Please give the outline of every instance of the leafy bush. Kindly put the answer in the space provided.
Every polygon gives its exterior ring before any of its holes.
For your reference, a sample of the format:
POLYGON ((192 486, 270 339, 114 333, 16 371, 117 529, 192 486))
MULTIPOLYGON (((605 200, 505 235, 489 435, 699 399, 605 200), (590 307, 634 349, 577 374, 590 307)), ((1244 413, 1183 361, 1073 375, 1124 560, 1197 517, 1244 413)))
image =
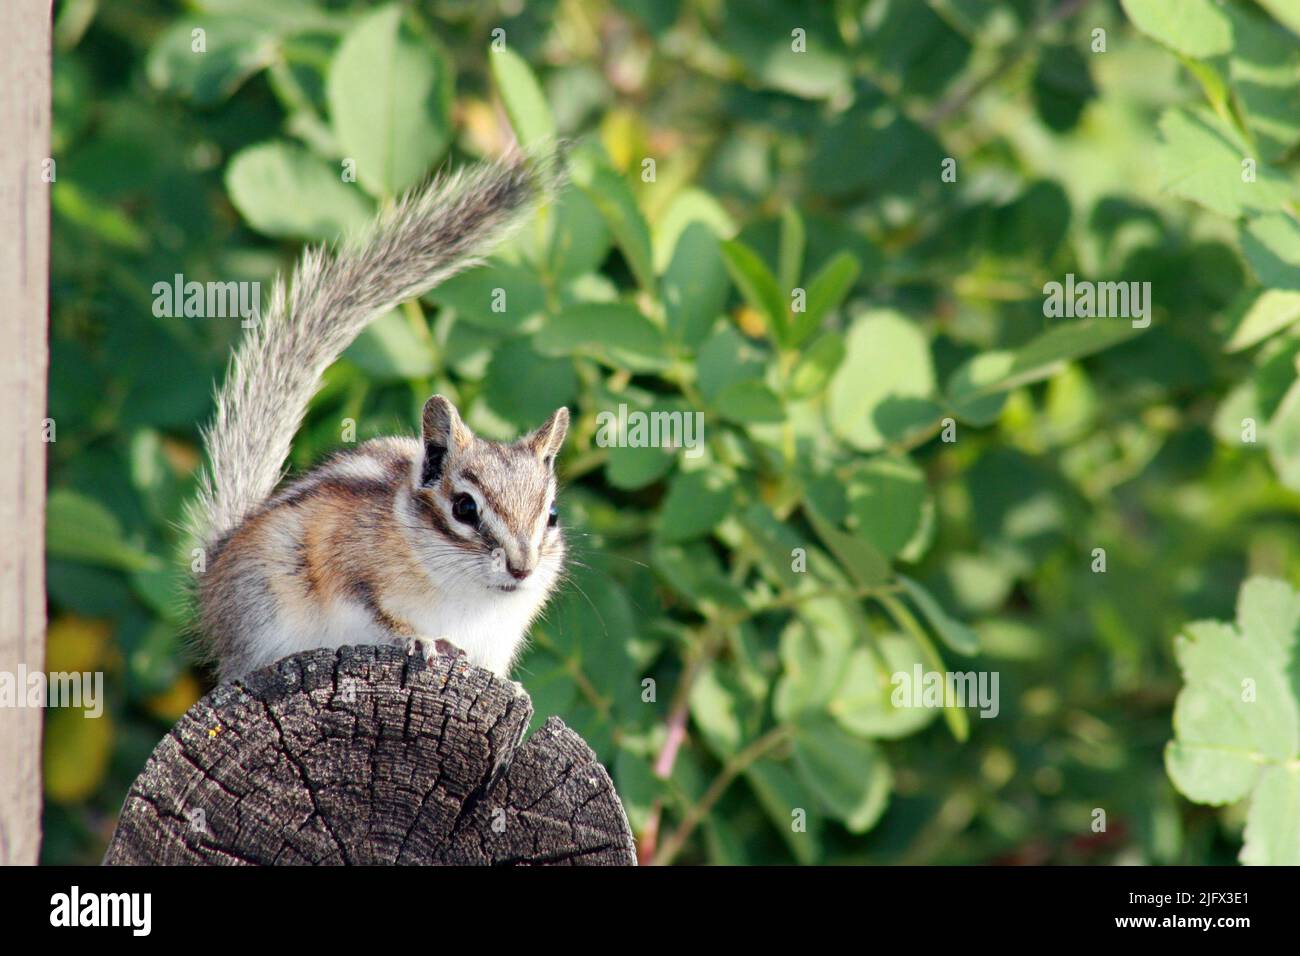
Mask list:
MULTIPOLYGON (((184 664, 178 587, 190 559, 175 526, 200 457, 197 429, 240 326, 238 320, 157 317, 154 283, 272 279, 306 241, 334 241, 435 168, 554 136, 573 138, 570 187, 510 249, 378 321, 330 372, 293 452, 298 469, 348 441, 411 430, 428 393, 448 393, 480 434, 510 438, 566 403, 576 415, 560 472, 575 565, 518 671, 541 718, 556 713, 586 737, 613 774, 645 855, 666 862, 1224 862, 1236 854, 1243 804, 1210 815, 1177 796, 1160 759, 1180 685, 1167 636, 1192 617, 1225 616, 1247 574, 1294 575, 1300 474, 1296 209, 1300 25, 1284 3, 1134 0, 1059 5, 1020 0, 673 2, 343 4, 195 0, 184 13, 159 4, 63 4, 57 22, 51 406, 50 668, 110 671, 110 715, 97 723, 55 712, 47 723, 47 860, 95 858, 126 788, 162 731, 204 688, 184 664), (1151 282, 1152 321, 1045 314, 1049 282, 1151 282), (997 676, 997 707, 896 706, 894 676, 919 670, 997 676), (701 445, 686 430, 675 448, 633 446, 637 413, 703 417, 701 445)), ((1272 860, 1272 835, 1298 818, 1290 770, 1250 779, 1196 755, 1203 701, 1232 708, 1185 647, 1173 783, 1196 801, 1252 801, 1246 859, 1272 860)), ((1292 635, 1242 622, 1269 672, 1292 635)), ((1259 747, 1295 758, 1262 704, 1259 747)))
POLYGON ((1174 718, 1177 735, 1165 751, 1169 774, 1180 791, 1198 802, 1221 805, 1250 798, 1241 858, 1246 863, 1294 866, 1300 859, 1300 842, 1297 838, 1297 759, 1300 755, 1300 704, 1297 700, 1296 634, 1300 627, 1300 596, 1284 582, 1252 577, 1241 589, 1236 626, 1210 620, 1189 624, 1175 648, 1187 685, 1179 694, 1174 718))

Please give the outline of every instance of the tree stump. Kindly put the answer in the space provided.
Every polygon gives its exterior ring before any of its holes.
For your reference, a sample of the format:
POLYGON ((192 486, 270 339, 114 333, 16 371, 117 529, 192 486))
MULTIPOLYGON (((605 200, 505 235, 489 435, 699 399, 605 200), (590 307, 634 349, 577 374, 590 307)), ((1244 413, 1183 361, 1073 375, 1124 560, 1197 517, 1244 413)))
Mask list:
POLYGON ((635 864, 635 850, 628 823, 609 776, 586 743, 555 716, 524 741, 534 709, 524 690, 458 658, 439 657, 432 665, 395 647, 360 646, 310 651, 292 656, 243 680, 223 684, 193 706, 155 750, 127 796, 104 862, 108 864, 635 864))

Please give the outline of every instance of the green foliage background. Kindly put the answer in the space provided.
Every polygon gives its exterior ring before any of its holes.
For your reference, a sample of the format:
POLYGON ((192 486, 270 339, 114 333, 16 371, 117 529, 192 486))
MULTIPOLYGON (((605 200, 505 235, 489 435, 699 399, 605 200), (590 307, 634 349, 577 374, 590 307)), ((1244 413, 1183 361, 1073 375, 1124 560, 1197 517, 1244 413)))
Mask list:
POLYGON ((838 0, 820 5, 766 0, 430 0, 398 6, 292 0, 196 0, 188 4, 76 0, 56 5, 54 140, 49 576, 51 669, 106 669, 110 701, 101 721, 56 709, 46 721, 46 861, 96 861, 128 785, 163 732, 206 686, 186 665, 176 584, 190 563, 177 524, 199 460, 198 430, 239 329, 238 319, 155 317, 155 282, 269 281, 309 241, 334 241, 433 170, 553 135, 574 139, 571 187, 517 242, 485 266, 380 320, 330 373, 293 453, 303 469, 345 440, 411 430, 427 394, 449 393, 481 434, 509 438, 568 403, 576 419, 561 467, 575 567, 518 670, 542 717, 557 713, 586 737, 612 772, 642 846, 661 861, 721 863, 1231 862, 1246 839, 1250 861, 1300 859, 1294 597, 1258 584, 1232 626, 1194 624, 1179 656, 1188 678, 1169 768, 1192 804, 1172 786, 1163 759, 1181 679, 1172 638, 1190 618, 1228 618, 1248 574, 1294 579, 1300 568, 1300 225, 1300 9, 1291 1, 838 0), (707 449, 699 457, 596 444, 597 415, 619 407, 703 412, 707 449), (1000 713, 892 707, 890 674, 913 666, 999 674, 1000 713), (1043 284, 1077 278, 1151 282, 1154 322, 1044 318, 1043 284), (1237 748, 1228 767, 1202 745, 1237 714, 1237 679, 1266 677, 1263 723, 1209 749, 1237 748), (1260 666, 1235 672, 1248 641, 1260 666))

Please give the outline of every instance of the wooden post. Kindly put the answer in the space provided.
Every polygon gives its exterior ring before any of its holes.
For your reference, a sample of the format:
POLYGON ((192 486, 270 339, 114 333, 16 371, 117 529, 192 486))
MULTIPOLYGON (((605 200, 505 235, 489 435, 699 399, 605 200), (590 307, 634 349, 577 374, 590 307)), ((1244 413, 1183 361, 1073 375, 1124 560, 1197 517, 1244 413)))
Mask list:
MULTIPOLYGON (((0 674, 18 676, 44 669, 45 616, 44 557, 45 446, 42 425, 46 414, 49 232, 49 187, 42 176, 49 153, 51 94, 51 6, 49 0, 20 0, 6 6, 0 36, 0 416, 4 416, 0 432, 0 674)), ((4 706, 0 711, 0 865, 37 863, 40 844, 42 709, 4 706)))
POLYGON ((301 652, 241 681, 223 684, 194 706, 158 746, 129 792, 105 858, 107 864, 281 864, 634 865, 634 840, 609 776, 584 741, 554 716, 524 741, 534 709, 521 687, 456 658, 440 657, 431 665, 390 645, 301 652))

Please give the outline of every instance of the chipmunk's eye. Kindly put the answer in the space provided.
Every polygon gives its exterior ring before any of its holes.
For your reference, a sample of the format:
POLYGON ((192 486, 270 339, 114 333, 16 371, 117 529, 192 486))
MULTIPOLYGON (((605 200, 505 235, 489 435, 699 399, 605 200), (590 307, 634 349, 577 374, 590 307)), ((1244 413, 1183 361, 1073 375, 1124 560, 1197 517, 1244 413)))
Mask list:
POLYGON ((479 514, 476 501, 470 494, 460 493, 453 498, 452 505, 453 516, 460 522, 471 525, 476 525, 479 521, 479 514))
POLYGON ((548 527, 554 527, 558 525, 558 512, 557 505, 553 502, 549 510, 548 527))

